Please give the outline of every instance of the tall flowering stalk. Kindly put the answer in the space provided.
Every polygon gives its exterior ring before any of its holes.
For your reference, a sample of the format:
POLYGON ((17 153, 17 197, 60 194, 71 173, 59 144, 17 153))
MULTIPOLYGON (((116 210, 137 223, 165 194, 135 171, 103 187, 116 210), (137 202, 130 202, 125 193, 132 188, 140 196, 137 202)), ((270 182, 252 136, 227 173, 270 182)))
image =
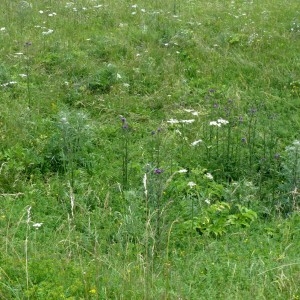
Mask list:
POLYGON ((121 116, 122 127, 122 131, 123 135, 122 138, 123 146, 122 165, 122 184, 123 190, 127 190, 128 188, 128 154, 129 134, 129 126, 125 117, 121 116))

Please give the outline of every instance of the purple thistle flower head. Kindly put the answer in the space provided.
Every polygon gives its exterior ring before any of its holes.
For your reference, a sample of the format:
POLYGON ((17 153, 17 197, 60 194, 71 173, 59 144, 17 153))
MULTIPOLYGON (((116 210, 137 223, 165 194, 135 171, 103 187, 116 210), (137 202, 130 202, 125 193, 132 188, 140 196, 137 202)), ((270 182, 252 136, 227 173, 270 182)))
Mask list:
POLYGON ((275 159, 278 160, 279 160, 281 156, 280 155, 279 153, 276 153, 274 156, 275 159))
POLYGON ((247 143, 247 139, 244 137, 240 140, 244 143, 247 143))
POLYGON ((159 174, 163 173, 163 169, 157 168, 155 168, 154 171, 155 174, 159 174))
POLYGON ((127 130, 129 127, 127 123, 124 123, 122 127, 124 130, 127 130))

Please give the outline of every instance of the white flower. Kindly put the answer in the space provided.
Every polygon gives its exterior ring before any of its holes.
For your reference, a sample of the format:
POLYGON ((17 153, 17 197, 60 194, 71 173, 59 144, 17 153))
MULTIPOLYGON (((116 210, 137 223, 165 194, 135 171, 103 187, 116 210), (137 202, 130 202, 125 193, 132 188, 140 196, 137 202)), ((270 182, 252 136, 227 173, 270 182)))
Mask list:
POLYGON ((49 31, 45 31, 41 33, 44 35, 48 35, 52 33, 53 33, 54 30, 50 29, 47 30, 49 31))
POLYGON ((173 124, 177 124, 180 122, 176 119, 171 119, 166 122, 168 123, 173 124))
POLYGON ((189 124, 194 122, 196 120, 192 119, 188 119, 190 120, 181 120, 180 123, 184 123, 189 124))
POLYGON ((32 226, 37 229, 38 229, 44 224, 42 223, 34 223, 32 226))
POLYGON ((19 76, 23 78, 27 77, 27 75, 25 74, 19 74, 19 76))
POLYGON ((121 79, 122 77, 118 72, 116 76, 117 76, 117 79, 121 79))
POLYGON ((211 173, 207 173, 204 175, 207 179, 212 180, 213 180, 213 177, 211 173))
POLYGON ((197 140, 191 143, 191 146, 195 146, 202 142, 204 142, 200 139, 198 140, 197 140))
POLYGON ((211 126, 216 126, 221 127, 221 124, 215 121, 212 121, 208 124, 211 126))
POLYGON ((1 27, 0 30, 1 31, 5 31, 7 29, 5 27, 1 27))
POLYGON ((217 121, 218 123, 223 124, 225 125, 229 123, 230 122, 221 118, 220 117, 217 121))
POLYGON ((186 169, 182 169, 176 172, 180 173, 187 173, 189 171, 186 169))
POLYGON ((45 12, 43 10, 39 10, 39 13, 42 14, 45 12))
POLYGON ((192 114, 192 115, 197 116, 199 115, 199 113, 193 109, 184 109, 184 111, 185 111, 192 114))
POLYGON ((209 199, 205 199, 205 204, 206 202, 209 206, 210 204, 211 203, 209 199))
POLYGON ((229 123, 230 122, 224 119, 220 118, 216 121, 211 121, 209 124, 209 125, 214 126, 216 126, 221 127, 223 123, 223 125, 225 125, 229 123))
POLYGON ((191 188, 197 185, 195 184, 197 183, 192 182, 188 182, 187 185, 191 188))

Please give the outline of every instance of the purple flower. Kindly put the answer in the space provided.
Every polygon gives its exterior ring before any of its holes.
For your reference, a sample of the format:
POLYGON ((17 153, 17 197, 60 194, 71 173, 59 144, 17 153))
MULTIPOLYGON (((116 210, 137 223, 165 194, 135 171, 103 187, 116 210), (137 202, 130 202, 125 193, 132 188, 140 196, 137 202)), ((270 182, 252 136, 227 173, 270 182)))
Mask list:
POLYGON ((276 153, 274 156, 274 158, 277 160, 281 158, 279 157, 281 157, 279 153, 276 153))
POLYGON ((244 137, 240 140, 244 143, 247 143, 247 139, 244 137))
POLYGON ((163 173, 163 169, 157 168, 155 168, 154 171, 155 174, 159 174, 163 173))

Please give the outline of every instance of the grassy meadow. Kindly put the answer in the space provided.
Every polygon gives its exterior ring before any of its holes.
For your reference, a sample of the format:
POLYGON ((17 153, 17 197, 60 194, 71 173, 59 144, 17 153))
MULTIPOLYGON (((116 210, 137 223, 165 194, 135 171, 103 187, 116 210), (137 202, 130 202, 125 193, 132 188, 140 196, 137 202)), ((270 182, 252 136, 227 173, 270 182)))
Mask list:
POLYGON ((101 299, 175 299, 179 300, 220 299, 300 299, 300 5, 298 0, 231 1, 177 0, 152 1, 104 0, 88 0, 68 1, 48 0, 16 1, 2 0, 0 15, 0 246, 0 299, 60 300, 101 299))

